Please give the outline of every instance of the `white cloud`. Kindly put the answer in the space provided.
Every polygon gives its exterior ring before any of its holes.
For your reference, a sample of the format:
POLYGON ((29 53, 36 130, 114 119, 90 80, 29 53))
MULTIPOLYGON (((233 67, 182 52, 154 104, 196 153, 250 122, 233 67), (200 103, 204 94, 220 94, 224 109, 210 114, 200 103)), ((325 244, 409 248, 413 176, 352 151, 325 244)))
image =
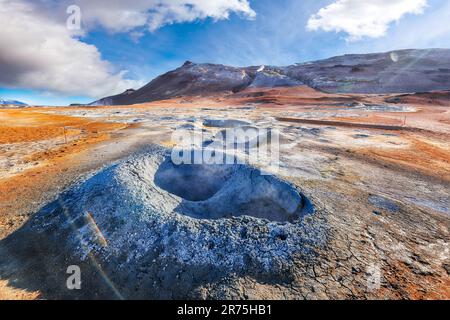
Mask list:
POLYGON ((65 94, 99 97, 108 94, 121 92, 128 88, 143 85, 138 81, 124 79, 125 71, 114 72, 111 64, 104 60, 95 46, 84 43, 73 37, 64 24, 53 21, 37 13, 35 8, 31 4, 19 1, 0 0, 0 21, 2 21, 0 31, 0 86, 33 89, 65 94))
POLYGON ((231 13, 235 12, 250 18, 255 15, 247 0, 138 0, 134 1, 128 0, 63 0, 59 1, 37 0, 0 0, 0 86, 11 88, 26 88, 61 94, 90 96, 96 98, 121 92, 129 88, 136 88, 144 84, 140 81, 129 80, 125 78, 126 71, 115 70, 114 66, 104 60, 96 47, 83 42, 79 38, 83 33, 75 34, 66 28, 66 7, 73 4, 79 5, 82 13, 82 22, 86 32, 100 25, 110 32, 129 32, 131 37, 136 40, 146 30, 154 30, 167 24, 193 21, 210 17, 216 20, 228 18, 231 13))
MULTIPOLYGON (((257 15, 251 8, 248 0, 94 0, 60 0, 57 5, 62 9, 73 4, 78 5, 81 9, 83 15, 82 19, 85 28, 90 29, 100 26, 112 32, 128 32, 138 28, 144 28, 153 31, 163 26, 168 24, 188 22, 210 18, 217 20, 228 19, 231 13, 235 13, 249 19, 253 18, 257 15)), ((54 7, 55 3, 47 0, 37 0, 44 7, 54 7)))
POLYGON ((349 35, 348 40, 352 41, 360 39, 364 37, 379 38, 385 35, 389 27, 392 22, 398 22, 405 14, 422 14, 427 4, 427 0, 336 0, 335 2, 319 10, 317 14, 312 15, 309 20, 307 26, 307 30, 316 31, 320 29, 327 31, 344 32, 349 35))

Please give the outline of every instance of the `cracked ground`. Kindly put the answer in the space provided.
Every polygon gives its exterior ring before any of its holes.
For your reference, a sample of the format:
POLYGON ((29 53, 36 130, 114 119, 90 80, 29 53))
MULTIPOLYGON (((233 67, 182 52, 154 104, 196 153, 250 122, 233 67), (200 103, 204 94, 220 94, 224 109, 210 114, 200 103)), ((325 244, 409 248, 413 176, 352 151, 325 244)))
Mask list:
POLYGON ((446 101, 435 105, 412 99, 393 104, 393 96, 347 95, 329 95, 302 88, 288 89, 251 89, 259 91, 203 98, 175 99, 142 105, 88 108, 48 108, 0 109, 0 257, 0 299, 55 299, 66 295, 54 282, 65 277, 65 270, 55 269, 55 277, 39 282, 31 280, 42 276, 35 261, 37 255, 42 262, 51 253, 44 250, 25 254, 9 254, 14 251, 28 251, 18 243, 11 247, 11 241, 25 224, 45 205, 78 182, 150 144, 172 147, 171 134, 176 128, 190 124, 213 135, 220 129, 203 126, 203 120, 212 118, 244 120, 259 128, 278 129, 281 134, 279 177, 300 187, 314 204, 323 209, 316 212, 313 219, 327 226, 327 240, 324 246, 314 247, 314 255, 308 258, 298 254, 288 274, 273 278, 237 273, 211 279, 207 274, 212 270, 167 269, 163 264, 150 283, 156 283, 161 298, 180 298, 177 294, 196 299, 450 299, 450 211, 449 207, 450 173, 450 110, 446 101))

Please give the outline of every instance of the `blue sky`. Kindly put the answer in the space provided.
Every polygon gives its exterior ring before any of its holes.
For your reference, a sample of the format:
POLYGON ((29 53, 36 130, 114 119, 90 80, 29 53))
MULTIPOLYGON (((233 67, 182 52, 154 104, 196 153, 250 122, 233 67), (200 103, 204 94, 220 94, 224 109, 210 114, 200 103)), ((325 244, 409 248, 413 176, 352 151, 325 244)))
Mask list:
MULTIPOLYGON (((408 48, 428 48, 433 47, 448 48, 450 44, 450 5, 448 0, 417 0, 417 7, 421 6, 420 1, 425 1, 427 6, 422 6, 420 12, 406 13, 395 21, 386 23, 387 29, 382 36, 373 37, 360 30, 361 34, 355 34, 346 23, 346 13, 332 7, 325 10, 319 22, 320 26, 314 30, 306 27, 312 16, 336 2, 353 0, 302 1, 294 0, 257 0, 248 3, 257 16, 251 17, 240 12, 231 11, 228 19, 202 17, 190 22, 181 21, 160 26, 151 32, 145 24, 132 30, 111 31, 107 26, 97 25, 86 30, 83 36, 75 38, 80 42, 97 48, 102 61, 107 61, 112 74, 127 70, 120 76, 130 81, 130 85, 140 85, 167 71, 178 67, 185 61, 218 63, 237 66, 260 65, 285 65, 324 58, 349 53, 366 53, 408 48), (338 26, 328 27, 331 14, 333 18, 339 16, 338 26), (139 39, 132 37, 133 31, 142 33, 139 39)), ((4 80, 0 85, 0 97, 18 100, 33 104, 46 105, 65 105, 75 102, 84 103, 92 101, 102 95, 95 93, 83 94, 82 90, 72 93, 59 90, 57 85, 47 89, 34 81, 29 85, 24 81, 9 84, 4 80)), ((115 94, 119 87, 110 88, 110 94, 115 94)), ((78 75, 67 75, 67 82, 78 75)), ((64 74, 65 69, 61 67, 60 74, 64 74)), ((63 76, 56 81, 66 81, 63 76)), ((9 66, 1 66, 7 70, 9 66)))

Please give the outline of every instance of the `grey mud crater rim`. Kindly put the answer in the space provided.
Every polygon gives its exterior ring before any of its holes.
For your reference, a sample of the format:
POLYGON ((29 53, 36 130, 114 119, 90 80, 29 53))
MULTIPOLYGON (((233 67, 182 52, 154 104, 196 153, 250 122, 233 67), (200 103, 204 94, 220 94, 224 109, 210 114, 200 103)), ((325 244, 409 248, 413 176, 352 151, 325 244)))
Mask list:
POLYGON ((169 193, 183 199, 176 212, 198 219, 216 219, 246 216, 280 222, 292 222, 297 220, 307 213, 312 213, 312 203, 292 185, 272 175, 265 175, 259 170, 246 165, 238 164, 229 165, 187 164, 176 165, 167 157, 159 166, 155 174, 154 182, 156 186, 169 193))
MULTIPOLYGON (((274 176, 263 176, 257 169, 243 165, 219 166, 206 174, 201 166, 174 168, 169 160, 167 150, 157 147, 152 147, 101 171, 59 196, 57 200, 47 205, 34 215, 22 229, 9 237, 8 241, 29 248, 29 252, 41 252, 31 256, 21 252, 14 252, 19 265, 33 265, 42 271, 42 277, 33 281, 45 281, 55 267, 65 271, 68 260, 73 264, 84 266, 84 275, 91 274, 91 280, 84 282, 96 288, 103 283, 103 274, 98 275, 97 262, 104 266, 103 272, 114 279, 114 284, 125 297, 161 297, 161 290, 165 288, 175 297, 185 297, 201 284, 211 283, 235 274, 255 276, 272 281, 284 281, 291 278, 296 259, 307 261, 315 258, 318 250, 326 245, 328 237, 328 223, 323 218, 325 210, 318 202, 315 214, 308 215, 309 202, 296 187, 274 176), (199 191, 182 184, 177 185, 172 182, 180 174, 188 175, 187 181, 201 181, 206 187, 199 191), (168 284, 156 282, 163 275, 168 284), (185 278, 177 278, 177 274, 186 274, 185 278), (216 180, 208 180, 210 172, 216 180), (170 192, 160 186, 171 187, 170 192)), ((89 290, 73 294, 90 295, 89 290)), ((105 296, 110 298, 110 289, 106 287, 105 296)), ((72 294, 64 290, 63 295, 72 294)))

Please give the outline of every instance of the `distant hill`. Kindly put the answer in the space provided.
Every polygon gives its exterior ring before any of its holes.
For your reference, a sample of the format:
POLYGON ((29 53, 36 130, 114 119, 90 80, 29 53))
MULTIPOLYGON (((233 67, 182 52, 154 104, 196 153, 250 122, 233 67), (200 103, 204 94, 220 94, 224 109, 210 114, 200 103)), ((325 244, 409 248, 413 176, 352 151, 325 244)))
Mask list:
MULTIPOLYGON (((113 96, 104 98, 89 104, 91 106, 98 106, 117 105, 123 105, 130 104, 129 101, 129 96, 135 92, 135 90, 133 89, 129 89, 124 92, 120 94, 113 96)), ((74 106, 78 106, 81 104, 74 104, 74 106)))
POLYGON ((222 92, 238 92, 251 87, 289 87, 303 85, 322 91, 334 93, 372 93, 376 94, 395 93, 411 93, 450 89, 450 49, 428 49, 426 50, 404 50, 382 53, 351 55, 346 55, 318 61, 299 64, 284 67, 264 66, 256 66, 239 68, 214 64, 196 64, 189 61, 179 68, 158 77, 143 87, 137 90, 130 89, 121 94, 101 99, 90 104, 95 106, 136 104, 184 96, 202 96, 222 92))
POLYGON ((11 100, 7 100, 0 98, 0 105, 8 105, 23 106, 27 106, 27 104, 19 101, 11 100))

